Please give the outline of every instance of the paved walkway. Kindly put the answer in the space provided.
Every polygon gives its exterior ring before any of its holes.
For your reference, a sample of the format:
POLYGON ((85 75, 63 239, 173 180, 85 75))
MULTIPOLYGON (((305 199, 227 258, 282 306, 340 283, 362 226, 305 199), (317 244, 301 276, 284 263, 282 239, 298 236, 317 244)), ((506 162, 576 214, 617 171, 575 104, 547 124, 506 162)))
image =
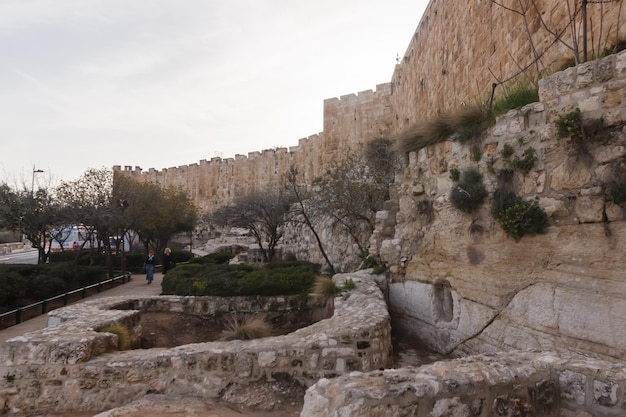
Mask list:
MULTIPOLYGON (((144 274, 136 274, 132 276, 130 281, 81 300, 71 304, 83 302, 89 300, 106 297, 127 295, 136 296, 149 296, 160 295, 161 291, 161 284, 163 275, 155 272, 152 284, 148 285, 144 274)), ((47 323, 47 315, 41 315, 34 318, 0 331, 0 343, 4 343, 8 339, 18 336, 28 332, 45 328, 47 323)))

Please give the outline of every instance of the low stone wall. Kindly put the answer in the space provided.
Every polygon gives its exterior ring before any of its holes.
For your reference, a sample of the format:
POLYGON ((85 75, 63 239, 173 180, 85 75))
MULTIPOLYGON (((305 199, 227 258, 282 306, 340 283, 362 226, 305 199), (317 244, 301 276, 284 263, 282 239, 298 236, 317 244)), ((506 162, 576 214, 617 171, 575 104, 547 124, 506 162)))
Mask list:
POLYGON ((481 355, 440 362, 418 368, 392 369, 367 373, 356 372, 333 379, 323 379, 307 390, 301 417, 327 417, 352 416, 368 417, 395 416, 430 417, 513 417, 517 416, 552 417, 606 417, 626 415, 626 404, 624 394, 626 383, 626 363, 619 364, 584 358, 563 358, 551 353, 538 353, 517 351, 491 355, 481 355))
POLYGON ((149 393, 216 398, 227 385, 289 377, 308 387, 321 378, 333 377, 354 371, 367 371, 389 367, 392 363, 390 320, 382 293, 369 274, 361 273, 337 275, 334 279, 340 286, 348 277, 354 281, 356 288, 334 299, 334 316, 287 335, 249 341, 215 342, 199 343, 170 348, 139 349, 117 352, 117 336, 95 330, 112 323, 121 323, 133 330, 137 338, 140 310, 177 311, 205 314, 209 312, 240 310, 248 308, 268 308, 281 303, 280 299, 266 299, 256 305, 242 299, 227 300, 214 297, 179 297, 167 296, 144 298, 117 297, 86 302, 49 313, 51 327, 11 339, 0 346, 0 406, 7 412, 30 411, 102 410, 124 405, 149 393))
POLYGON ((24 249, 24 243, 20 242, 14 242, 12 243, 8 243, 0 244, 0 255, 7 254, 9 254, 15 251, 19 251, 24 249))

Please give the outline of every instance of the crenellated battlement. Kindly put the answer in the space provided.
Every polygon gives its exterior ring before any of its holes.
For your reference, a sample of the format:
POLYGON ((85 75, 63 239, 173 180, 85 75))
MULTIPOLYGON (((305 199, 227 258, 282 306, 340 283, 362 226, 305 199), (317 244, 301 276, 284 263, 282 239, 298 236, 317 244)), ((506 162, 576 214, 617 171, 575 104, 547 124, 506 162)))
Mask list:
POLYGON ((298 166, 298 173, 303 181, 309 181, 321 175, 331 163, 344 155, 345 151, 374 138, 388 135, 391 122, 391 115, 390 99, 392 87, 390 83, 377 85, 375 90, 367 90, 330 99, 324 101, 324 131, 298 140, 297 146, 275 148, 249 152, 247 155, 236 154, 234 158, 226 158, 215 157, 208 160, 204 159, 196 163, 161 169, 149 168, 146 172, 139 167, 123 166, 113 166, 114 170, 131 176, 141 181, 153 181, 165 186, 171 186, 186 189, 197 206, 204 212, 210 212, 216 208, 232 202, 236 195, 257 191, 281 181, 292 165, 298 166))
MULTIPOLYGON (((157 181, 164 186, 182 187, 188 191, 198 207, 205 211, 230 203, 235 195, 261 189, 270 184, 278 182, 291 165, 296 165, 302 180, 309 181, 322 174, 329 165, 352 149, 375 138, 390 137, 433 115, 489 96, 492 84, 515 78, 522 68, 528 68, 531 77, 535 77, 538 71, 553 70, 557 62, 572 56, 572 51, 563 44, 572 39, 554 42, 554 35, 540 25, 527 28, 523 22, 541 19, 554 30, 561 30, 568 25, 567 15, 555 0, 550 0, 539 6, 541 10, 529 10, 524 16, 490 2, 464 2, 454 0, 445 2, 431 1, 410 41, 403 58, 395 65, 390 82, 377 84, 375 88, 324 100, 323 132, 299 139, 297 146, 251 152, 228 159, 214 158, 199 163, 159 170, 151 168, 145 173, 139 167, 117 166, 113 168, 141 180, 157 181), (533 65, 535 53, 542 58, 533 65)), ((597 22, 603 13, 603 25, 596 24, 589 28, 593 39, 602 39, 607 45, 626 36, 625 20, 617 21, 621 3, 608 3, 601 8, 593 6, 588 9, 590 22, 597 22)), ((498 87, 496 93, 501 93, 503 87, 498 87)))

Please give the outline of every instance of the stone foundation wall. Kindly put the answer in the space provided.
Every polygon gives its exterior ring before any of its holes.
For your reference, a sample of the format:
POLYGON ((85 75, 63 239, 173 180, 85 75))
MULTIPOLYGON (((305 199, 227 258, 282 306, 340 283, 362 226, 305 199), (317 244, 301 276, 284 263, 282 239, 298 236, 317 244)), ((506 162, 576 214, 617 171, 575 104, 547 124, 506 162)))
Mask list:
POLYGON ((626 51, 558 73, 540 80, 540 101, 501 116, 477 147, 482 157, 476 162, 471 145, 448 141, 408 154, 408 163, 399 176, 385 211, 378 214, 376 231, 371 241, 371 252, 389 264, 394 277, 389 290, 389 302, 394 324, 439 352, 470 354, 516 349, 541 349, 567 354, 573 351, 619 359, 626 359, 626 305, 625 260, 622 249, 626 246, 626 226, 624 205, 614 204, 609 197, 612 184, 626 182, 626 51), (515 150, 514 158, 533 147, 538 160, 526 175, 516 169, 509 185, 525 200, 537 200, 549 217, 550 227, 545 235, 525 236, 519 242, 507 237, 491 214, 492 193, 498 188, 500 171, 510 166, 500 152, 507 144, 515 150), (476 167, 484 175, 484 183, 490 195, 480 209, 471 215, 457 210, 448 197, 454 184, 450 177, 452 167, 461 170, 476 167), (555 119, 579 107, 584 121, 601 120, 604 125, 601 137, 586 140, 584 149, 576 149, 566 138, 558 139, 555 119))
MULTIPOLYGON (((243 301, 221 301, 211 297, 194 300, 190 297, 151 297, 146 299, 112 298, 83 303, 56 311, 51 316, 51 321, 58 325, 9 340, 0 346, 0 374, 9 376, 0 381, 0 404, 4 404, 7 412, 27 411, 48 412, 68 410, 102 410, 124 405, 149 393, 214 398, 229 384, 288 377, 308 386, 322 378, 335 376, 354 371, 367 371, 391 366, 392 356, 390 320, 382 293, 370 274, 360 273, 336 276, 339 286, 349 277, 356 283, 356 289, 334 299, 334 316, 287 335, 248 341, 198 343, 171 348, 138 349, 117 352, 117 336, 109 333, 99 333, 94 330, 110 323, 118 322, 135 329, 140 314, 139 310, 116 310, 120 308, 157 309, 163 311, 187 311, 199 314, 229 308, 253 308, 260 307, 243 301)), ((264 305, 268 305, 279 300, 265 300, 264 305)))
POLYGON ((444 361, 414 369, 406 368, 345 375, 331 380, 323 379, 307 390, 301 417, 337 417, 351 415, 363 417, 403 416, 420 417, 504 417, 525 416, 548 417, 616 417, 625 415, 626 363, 617 364, 585 358, 560 357, 550 353, 512 352, 490 355, 482 355, 449 361, 444 361))

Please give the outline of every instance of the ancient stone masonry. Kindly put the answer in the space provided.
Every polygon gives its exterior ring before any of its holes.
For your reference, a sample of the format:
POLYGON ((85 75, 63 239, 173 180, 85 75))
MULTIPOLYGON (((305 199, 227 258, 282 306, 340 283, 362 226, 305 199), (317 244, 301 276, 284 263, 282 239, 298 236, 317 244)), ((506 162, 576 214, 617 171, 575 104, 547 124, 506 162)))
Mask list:
POLYGON ((437 351, 467 354, 515 349, 542 349, 566 354, 578 352, 609 358, 626 359, 626 290, 625 271, 626 224, 623 206, 614 203, 608 195, 614 181, 623 182, 626 163, 626 51, 556 73, 541 80, 539 93, 541 101, 510 112, 500 118, 481 143, 482 158, 477 162, 472 158, 470 146, 448 141, 410 153, 408 164, 397 181, 385 211, 378 214, 376 231, 371 240, 371 252, 389 264, 394 278, 389 289, 389 300, 394 326, 415 336, 437 351), (526 200, 536 199, 549 216, 550 226, 546 235, 525 236, 518 243, 507 237, 491 215, 489 199, 478 212, 470 215, 457 211, 448 199, 453 183, 449 170, 476 167, 483 174, 486 187, 491 194, 498 186, 498 173, 509 166, 501 151, 505 145, 511 146, 520 157, 525 150, 534 148, 537 160, 527 175, 517 170, 511 180, 515 191, 526 200), (602 120, 603 126, 598 137, 588 139, 583 150, 577 148, 566 138, 558 139, 555 120, 579 107, 584 121, 602 120), (479 233, 470 233, 470 225, 479 233))
POLYGON ((141 311, 170 311, 209 315, 217 312, 234 311, 257 311, 272 308, 286 308, 289 304, 285 298, 267 299, 162 296, 139 299, 124 297, 112 297, 78 304, 48 313, 51 327, 8 340, 0 346, 0 374, 5 377, 0 382, 0 405, 4 404, 5 412, 54 412, 66 410, 102 410, 124 405, 149 393, 158 393, 175 396, 198 396, 204 398, 217 398, 227 385, 289 377, 308 387, 323 377, 331 377, 353 371, 367 371, 391 366, 392 356, 390 320, 382 293, 371 274, 361 273, 336 276, 335 280, 340 287, 349 277, 356 285, 356 289, 334 299, 334 313, 331 317, 287 335, 247 341, 197 343, 169 349, 159 348, 118 351, 118 335, 95 331, 111 323, 120 323, 130 329, 136 343, 140 329, 138 324, 141 311))
MULTIPOLYGON (((517 2, 500 2, 512 11, 492 1, 431 0, 402 58, 393 70, 392 81, 377 85, 375 89, 324 100, 323 132, 299 140, 297 146, 255 152, 226 159, 215 158, 188 165, 158 170, 116 166, 115 170, 145 181, 153 181, 163 185, 186 189, 194 202, 204 212, 210 212, 216 208, 231 203, 235 195, 258 191, 279 182, 292 164, 297 167, 302 181, 308 183, 325 172, 326 167, 351 149, 356 150, 361 145, 374 138, 394 136, 408 127, 433 115, 490 96, 492 82, 498 83, 515 76, 521 68, 529 68, 530 77, 537 77, 537 71, 553 71, 558 62, 573 57, 573 51, 564 45, 573 43, 569 37, 567 8, 562 0, 534 0, 537 10, 533 6, 521 14, 517 2), (565 33, 560 43, 547 29, 565 33), (537 59, 537 66, 531 63, 537 59)), ((590 39, 594 40, 592 51, 597 51, 599 41, 602 48, 626 37, 625 18, 618 22, 618 16, 626 16, 624 1, 589 5, 590 39)), ((572 11, 574 6, 578 1, 570 0, 572 11)), ((581 24, 579 14, 574 22, 581 24)))
POLYGON ((333 379, 323 379, 307 390, 301 417, 338 417, 343 416, 394 417, 398 416, 425 417, 506 417, 526 416, 549 417, 617 417, 626 414, 624 391, 626 384, 626 365, 617 366, 608 362, 583 358, 563 358, 550 353, 513 352, 490 355, 481 355, 414 368, 392 369, 367 373, 356 372, 333 379))
MULTIPOLYGON (((535 77, 540 73, 553 72, 564 60, 573 58, 575 52, 566 45, 572 45, 568 8, 564 1, 548 0, 536 0, 532 2, 502 1, 477 1, 431 0, 401 61, 396 66, 391 82, 393 87, 392 104, 395 122, 391 132, 397 133, 414 123, 422 121, 442 111, 453 110, 461 105, 488 99, 493 84, 514 78, 507 85, 516 82, 521 69, 527 69, 526 74, 535 77), (564 34, 559 42, 551 31, 564 34)), ((601 5, 588 3, 589 39, 594 38, 594 43, 588 42, 589 58, 596 56, 598 41, 602 40, 602 45, 610 45, 626 37, 625 20, 620 15, 624 16, 624 1, 601 5)), ((579 12, 574 21, 577 29, 581 28, 581 16, 579 12)), ((570 10, 580 6, 581 1, 570 1, 570 10)), ((578 41, 581 52, 583 47, 581 30, 578 41)), ((504 86, 498 85, 496 92, 501 93, 504 86)))
POLYGON ((298 146, 265 150, 261 152, 250 152, 247 156, 241 155, 226 159, 214 158, 209 161, 203 159, 197 164, 176 167, 160 170, 152 168, 145 172, 140 168, 114 166, 114 171, 131 176, 141 181, 151 181, 164 186, 170 186, 187 191, 198 208, 206 213, 233 202, 234 196, 263 191, 269 187, 282 184, 285 175, 293 165, 298 168, 299 181, 309 183, 315 178, 321 176, 332 162, 343 155, 350 148, 354 148, 372 139, 388 136, 392 111, 390 106, 391 84, 378 85, 375 92, 370 90, 326 100, 324 104, 324 132, 300 140, 298 146))

